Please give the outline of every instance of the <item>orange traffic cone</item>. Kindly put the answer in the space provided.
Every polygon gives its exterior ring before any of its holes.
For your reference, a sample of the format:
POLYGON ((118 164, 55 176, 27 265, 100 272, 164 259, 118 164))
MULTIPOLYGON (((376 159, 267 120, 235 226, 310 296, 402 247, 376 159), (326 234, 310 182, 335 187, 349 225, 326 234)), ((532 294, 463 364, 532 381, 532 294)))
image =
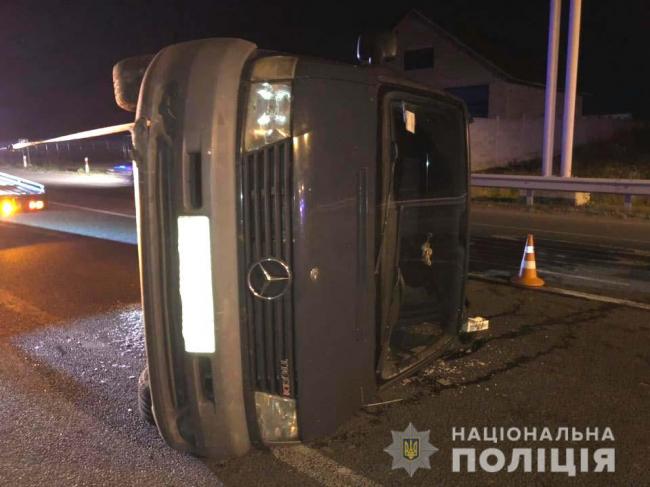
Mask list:
POLYGON ((531 287, 540 287, 544 285, 544 281, 537 276, 533 238, 533 234, 528 234, 526 243, 518 275, 514 276, 511 280, 512 283, 520 286, 531 287))

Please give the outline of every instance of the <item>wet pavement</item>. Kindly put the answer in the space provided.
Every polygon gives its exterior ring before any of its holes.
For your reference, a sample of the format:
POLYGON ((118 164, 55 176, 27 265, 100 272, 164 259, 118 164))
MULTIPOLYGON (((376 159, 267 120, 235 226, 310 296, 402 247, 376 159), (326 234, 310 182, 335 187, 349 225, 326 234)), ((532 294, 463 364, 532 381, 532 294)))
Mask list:
MULTIPOLYGON (((548 285, 650 303, 650 222, 637 219, 625 219, 571 214, 548 214, 523 210, 512 210, 474 205, 471 215, 470 271, 486 277, 506 280, 519 268, 527 232, 534 234, 538 269, 548 285)), ((48 210, 41 212, 19 214, 4 220, 30 226, 132 244, 137 242, 132 188, 124 185, 115 187, 69 186, 48 186, 48 210)), ((78 179, 83 183, 84 175, 76 175, 78 179)))
POLYGON ((650 427, 650 417, 647 412, 650 401, 650 313, 617 306, 516 289, 512 287, 471 281, 468 288, 473 310, 491 319, 491 329, 476 340, 466 353, 457 353, 437 362, 419 374, 381 393, 385 400, 404 399, 377 411, 361 413, 330 442, 321 443, 337 461, 385 485, 648 485, 647 456, 650 451, 650 442, 646 433, 650 427), (479 452, 490 447, 502 447, 510 460, 512 448, 593 447, 616 447, 616 474, 579 473, 575 479, 559 473, 508 473, 453 473, 451 451, 455 447, 474 447, 479 452), (559 428, 564 426, 582 429, 589 427, 611 427, 616 439, 614 443, 526 442, 452 442, 452 429, 464 427, 468 431, 473 427, 559 428), (392 472, 382 465, 378 446, 390 444, 389 430, 404 430, 410 421, 419 430, 430 430, 431 443, 441 450, 432 457, 430 471, 419 471, 410 480, 402 470, 392 472))
MULTIPOLYGON (((155 429, 141 421, 136 412, 136 383, 144 358, 137 271, 137 255, 135 246, 10 225, 0 226, 0 266, 21 279, 0 281, 0 411, 0 485, 257 485, 455 485, 648 485, 647 460, 650 449, 650 414, 650 312, 609 304, 517 289, 509 286, 475 281, 469 283, 470 312, 490 318, 492 328, 478 337, 466 350, 438 360, 415 376, 388 387, 374 401, 397 401, 359 411, 331 437, 296 449, 254 451, 242 458, 219 463, 182 454, 168 448, 158 437, 155 429), (611 428, 616 440, 605 444, 616 448, 616 473, 578 473, 574 479, 563 473, 500 472, 452 473, 451 449, 459 446, 483 449, 494 446, 491 442, 460 443, 452 441, 452 427, 532 427, 611 428), (391 442, 391 430, 404 430, 411 421, 418 430, 430 430, 430 442, 440 450, 431 457, 431 470, 418 470, 411 479, 404 470, 391 470, 391 458, 384 450, 391 442)), ((509 455, 514 447, 598 447, 600 443, 526 442, 500 444, 509 455)))
POLYGON ((546 280, 547 285, 646 303, 650 303, 650 221, 638 219, 626 219, 575 213, 548 213, 518 209, 493 208, 475 205, 472 210, 471 227, 470 270, 474 273, 491 278, 506 280, 519 268, 527 233, 534 234, 535 252, 539 274, 546 280))

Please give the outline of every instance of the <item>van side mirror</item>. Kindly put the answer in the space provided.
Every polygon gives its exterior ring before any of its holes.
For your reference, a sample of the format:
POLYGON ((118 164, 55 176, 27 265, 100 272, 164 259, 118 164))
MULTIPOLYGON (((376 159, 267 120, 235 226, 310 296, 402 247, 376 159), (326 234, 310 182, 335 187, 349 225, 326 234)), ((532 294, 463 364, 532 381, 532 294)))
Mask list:
POLYGON ((398 49, 398 43, 396 34, 392 31, 376 32, 366 33, 359 36, 357 42, 357 59, 362 64, 370 64, 375 65, 390 61, 396 58, 398 49))
POLYGON ((132 112, 136 111, 140 87, 145 72, 153 57, 152 55, 139 56, 127 58, 115 64, 112 71, 115 101, 119 107, 127 111, 132 112))

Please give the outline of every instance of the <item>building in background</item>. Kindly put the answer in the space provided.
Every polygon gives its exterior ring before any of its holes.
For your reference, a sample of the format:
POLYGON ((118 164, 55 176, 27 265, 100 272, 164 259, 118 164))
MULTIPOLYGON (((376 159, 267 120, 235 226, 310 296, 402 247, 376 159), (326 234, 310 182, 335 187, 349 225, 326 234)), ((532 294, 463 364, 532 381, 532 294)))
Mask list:
MULTIPOLYGON (((398 39, 398 56, 389 64, 398 69, 404 70, 408 76, 420 83, 454 94, 465 101, 474 120, 470 128, 473 170, 479 170, 541 156, 543 129, 545 85, 536 78, 544 77, 545 60, 519 59, 486 43, 470 46, 417 10, 411 10, 393 27, 398 39)), ((583 96, 579 94, 576 100, 576 145, 605 139, 631 126, 633 122, 605 116, 583 116, 583 96)), ((561 121, 563 110, 563 93, 559 92, 557 97, 555 150, 559 153, 561 145, 561 121)), ((564 78, 560 70, 559 83, 564 78)))
MULTIPOLYGON (((465 100, 473 117, 510 119, 525 117, 532 118, 544 115, 544 84, 533 79, 534 74, 526 71, 526 65, 509 62, 510 70, 516 65, 517 73, 508 72, 486 57, 416 10, 412 10, 399 21, 395 28, 399 44, 398 56, 393 65, 402 69, 414 80, 449 92, 465 100)), ((582 116, 582 96, 578 95, 576 106, 576 115, 582 116)), ((562 116, 562 97, 558 97, 558 116, 562 116)))

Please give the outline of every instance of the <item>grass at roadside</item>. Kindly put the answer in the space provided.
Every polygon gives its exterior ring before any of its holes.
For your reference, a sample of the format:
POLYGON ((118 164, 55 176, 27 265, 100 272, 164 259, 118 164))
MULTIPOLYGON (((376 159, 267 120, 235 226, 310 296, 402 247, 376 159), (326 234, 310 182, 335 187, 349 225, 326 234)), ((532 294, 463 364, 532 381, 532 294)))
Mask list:
MULTIPOLYGON (((650 179, 650 128, 646 127, 627 133, 623 133, 608 141, 589 144, 575 148, 573 162, 573 175, 577 177, 588 177, 618 179, 650 179)), ((624 197, 620 195, 592 194, 589 203, 577 209, 570 201, 554 198, 544 199, 536 198, 535 207, 537 211, 575 211, 598 214, 633 216, 650 219, 650 197, 634 197, 632 211, 624 210, 624 197)), ((497 205, 525 205, 523 198, 518 190, 494 188, 474 188, 471 193, 475 203, 497 205)), ((511 164, 505 167, 494 168, 480 172, 498 174, 540 175, 541 171, 541 160, 538 158, 511 164)), ((554 174, 560 174, 560 157, 554 157, 554 174)))

